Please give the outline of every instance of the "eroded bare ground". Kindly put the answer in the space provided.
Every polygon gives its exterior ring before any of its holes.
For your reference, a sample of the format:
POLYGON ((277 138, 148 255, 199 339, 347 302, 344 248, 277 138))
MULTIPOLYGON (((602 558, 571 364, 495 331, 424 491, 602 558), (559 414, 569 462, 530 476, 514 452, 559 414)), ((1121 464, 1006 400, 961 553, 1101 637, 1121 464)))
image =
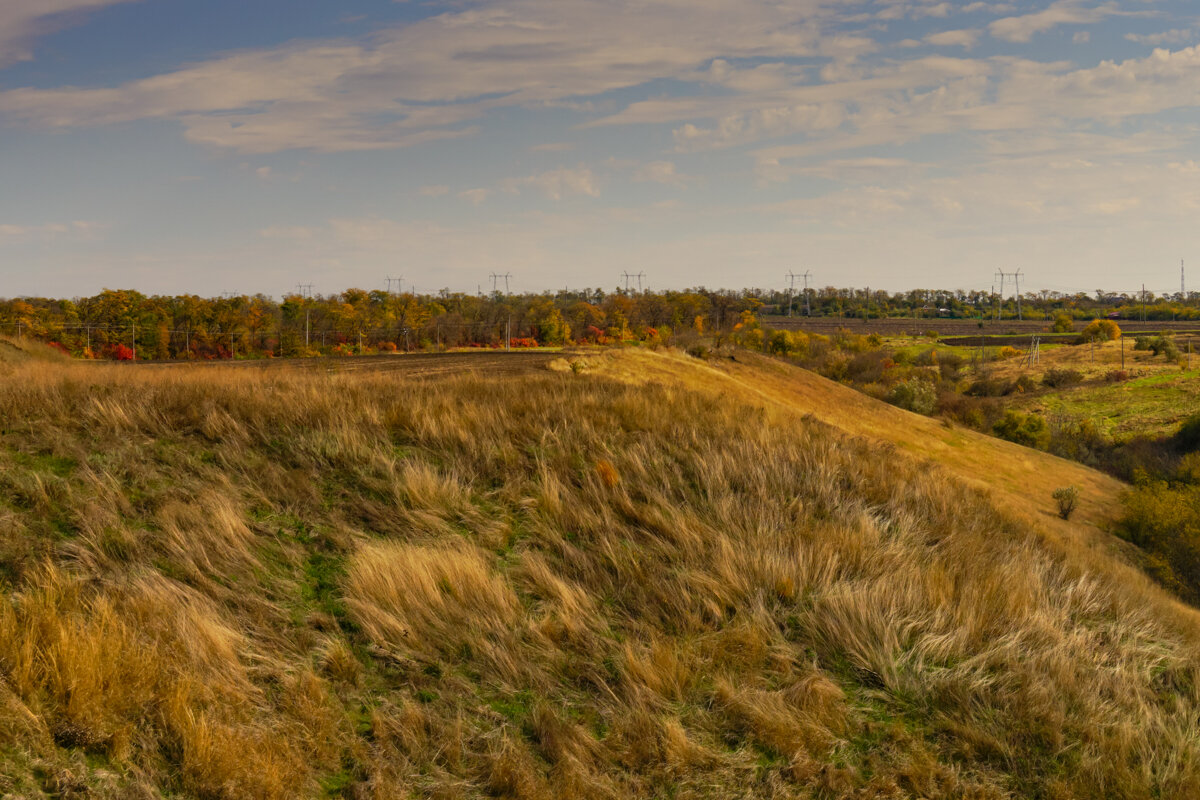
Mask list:
POLYGON ((193 366, 272 370, 285 369, 313 370, 338 373, 351 372, 397 372, 415 376, 447 374, 475 371, 487 374, 516 374, 532 370, 544 369, 554 360, 581 356, 584 351, 571 351, 540 349, 505 352, 501 350, 486 350, 440 353, 404 353, 356 356, 340 358, 289 358, 245 360, 220 360, 197 362, 140 362, 138 366, 153 368, 176 368, 193 366))

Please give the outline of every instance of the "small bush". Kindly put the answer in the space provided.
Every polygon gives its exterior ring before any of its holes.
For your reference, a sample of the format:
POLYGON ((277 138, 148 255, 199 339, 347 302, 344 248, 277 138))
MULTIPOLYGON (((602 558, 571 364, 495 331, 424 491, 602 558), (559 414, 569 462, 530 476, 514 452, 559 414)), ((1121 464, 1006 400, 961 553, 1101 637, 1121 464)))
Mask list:
POLYGON ((942 378, 953 380, 957 379, 958 375, 966 363, 966 359, 962 356, 953 352, 944 352, 938 356, 938 364, 942 378))
POLYGON ((930 382, 914 378, 899 383, 892 387, 886 398, 888 402, 901 408, 920 414, 927 415, 933 412, 937 404, 937 392, 935 386, 930 382))
POLYGON ((996 360, 1008 360, 1023 355, 1021 351, 1014 347, 1005 345, 997 351, 996 360))
POLYGON ((847 363, 846 376, 851 381, 859 384, 874 383, 881 381, 889 365, 893 363, 886 352, 879 350, 874 350, 858 354, 847 363))
POLYGON ((1072 331, 1074 326, 1072 318, 1069 314, 1063 312, 1056 315, 1054 319, 1053 332, 1058 333, 1068 333, 1072 331))
POLYGON ((1072 486, 1057 488, 1052 494, 1053 498, 1056 502, 1059 515, 1063 520, 1068 520, 1078 505, 1079 491, 1076 487, 1072 486))
POLYGON ((1175 342, 1171 339, 1160 335, 1150 341, 1148 347, 1155 357, 1160 355, 1164 355, 1168 361, 1179 359, 1179 352, 1175 342))
POLYGON ((930 330, 925 331, 924 336, 927 338, 935 341, 939 339, 939 333, 935 330, 930 330))
POLYGON ((1187 452, 1200 451, 1200 412, 1188 418, 1182 425, 1174 437, 1174 444, 1180 451, 1187 452))
POLYGON ((1047 371, 1043 376, 1042 381, 1043 385, 1053 388, 1063 388, 1080 383, 1083 378, 1081 373, 1074 370, 1059 368, 1055 368, 1047 371))
POLYGON ((1002 419, 995 423, 992 430, 998 437, 1014 443, 1033 448, 1043 448, 1049 440, 1049 433, 1045 420, 1034 414, 1025 414, 1010 409, 1002 419))
POLYGON ((1081 335, 1086 339, 1101 341, 1112 341, 1120 338, 1121 334, 1120 328, 1112 320, 1104 319, 1096 319, 1086 326, 1081 335))
POLYGON ((1105 381, 1109 383, 1121 383, 1129 380, 1129 373, 1124 370, 1111 370, 1105 376, 1105 381))

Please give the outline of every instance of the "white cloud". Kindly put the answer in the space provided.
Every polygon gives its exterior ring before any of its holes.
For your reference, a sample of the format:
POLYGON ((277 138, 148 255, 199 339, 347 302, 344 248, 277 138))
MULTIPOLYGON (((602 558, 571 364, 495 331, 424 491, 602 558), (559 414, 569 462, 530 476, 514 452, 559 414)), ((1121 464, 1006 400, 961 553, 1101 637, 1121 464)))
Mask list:
POLYGON ((459 192, 458 197, 477 206, 485 202, 490 194, 490 190, 485 188, 475 188, 459 192))
POLYGON ((679 187, 686 186, 691 179, 687 176, 678 172, 675 163, 668 161, 654 161, 641 166, 634 171, 634 180, 641 182, 650 182, 679 187))
POLYGON ((575 196, 583 196, 596 197, 600 195, 597 179, 591 169, 581 164, 576 168, 560 168, 531 175, 523 178, 507 181, 504 187, 510 191, 518 191, 523 187, 530 187, 541 191, 547 198, 556 201, 575 196))
POLYGON ((982 31, 975 29, 964 29, 939 32, 925 36, 924 42, 936 46, 955 46, 969 49, 975 46, 980 38, 982 31))
POLYGON ((1088 31, 1079 31, 1072 35, 1072 42, 1076 44, 1085 44, 1091 42, 1091 33, 1088 31))
POLYGON ((781 4, 768 0, 748 0, 735 4, 713 0, 615 0, 603 4, 587 0, 504 0, 487 6, 447 13, 377 33, 368 43, 341 41, 294 44, 269 50, 242 52, 111 88, 15 89, 0 93, 0 114, 42 127, 75 127, 147 119, 178 119, 192 142, 256 154, 297 147, 323 151, 391 148, 474 133, 473 123, 495 109, 548 107, 584 98, 662 78, 685 78, 713 58, 816 55, 824 48, 858 53, 871 42, 860 37, 821 37, 819 20, 832 14, 820 0, 781 4))
POLYGON ((1174 29, 1164 32, 1145 35, 1129 33, 1124 36, 1126 40, 1140 44, 1158 47, 1165 45, 1179 45, 1194 42, 1199 38, 1196 31, 1192 29, 1174 29))
POLYGON ((1121 13, 1115 1, 1096 6, 1088 6, 1084 0, 1057 0, 1043 10, 1028 14, 1004 18, 993 21, 988 28, 990 34, 994 37, 1013 42, 1024 43, 1031 41, 1034 35, 1048 31, 1060 25, 1081 24, 1091 24, 1113 15, 1121 13))
POLYGON ((88 240, 102 233, 109 226, 95 221, 78 220, 70 222, 57 222, 33 224, 0 223, 0 243, 42 242, 56 239, 69 238, 88 240))
POLYGON ((0 4, 0 66, 32 57, 32 44, 37 37, 45 35, 68 25, 81 14, 125 2, 133 2, 137 0, 35 0, 7 0, 0 4))
POLYGON ((419 188, 419 192, 421 196, 428 197, 435 197, 444 196, 448 194, 450 190, 446 185, 426 185, 419 188))

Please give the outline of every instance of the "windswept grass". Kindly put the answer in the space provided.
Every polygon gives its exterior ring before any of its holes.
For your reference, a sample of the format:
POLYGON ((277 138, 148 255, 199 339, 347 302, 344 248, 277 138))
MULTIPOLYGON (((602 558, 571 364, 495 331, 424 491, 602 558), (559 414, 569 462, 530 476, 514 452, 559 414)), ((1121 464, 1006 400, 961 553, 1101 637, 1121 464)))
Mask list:
POLYGON ((917 458, 831 428, 782 401, 777 378, 762 395, 747 391, 756 368, 739 369, 737 392, 683 359, 618 353, 584 371, 406 380, 394 376, 26 364, 13 366, 0 388, 0 577, 0 791, 25 796, 254 798, 351 797, 1161 798, 1200 796, 1200 646, 1196 617, 1113 556, 998 512, 986 493, 917 458))

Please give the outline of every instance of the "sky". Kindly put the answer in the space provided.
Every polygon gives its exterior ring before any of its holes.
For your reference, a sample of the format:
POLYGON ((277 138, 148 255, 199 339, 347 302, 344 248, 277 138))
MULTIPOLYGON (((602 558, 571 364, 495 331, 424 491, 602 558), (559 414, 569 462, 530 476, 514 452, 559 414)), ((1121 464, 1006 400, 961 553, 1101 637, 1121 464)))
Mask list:
POLYGON ((260 0, 0 0, 0 296, 87 296, 105 288, 131 288, 150 294, 286 293, 303 284, 324 295, 347 288, 488 291, 494 274, 509 274, 512 292, 625 286, 625 273, 641 274, 644 288, 784 288, 807 272, 812 286, 991 289, 998 271, 1022 273, 1021 289, 1178 291, 1181 258, 1194 260, 1194 289, 1200 288, 1200 5, 1193 0, 1023 0, 951 3, 934 0, 260 0))

